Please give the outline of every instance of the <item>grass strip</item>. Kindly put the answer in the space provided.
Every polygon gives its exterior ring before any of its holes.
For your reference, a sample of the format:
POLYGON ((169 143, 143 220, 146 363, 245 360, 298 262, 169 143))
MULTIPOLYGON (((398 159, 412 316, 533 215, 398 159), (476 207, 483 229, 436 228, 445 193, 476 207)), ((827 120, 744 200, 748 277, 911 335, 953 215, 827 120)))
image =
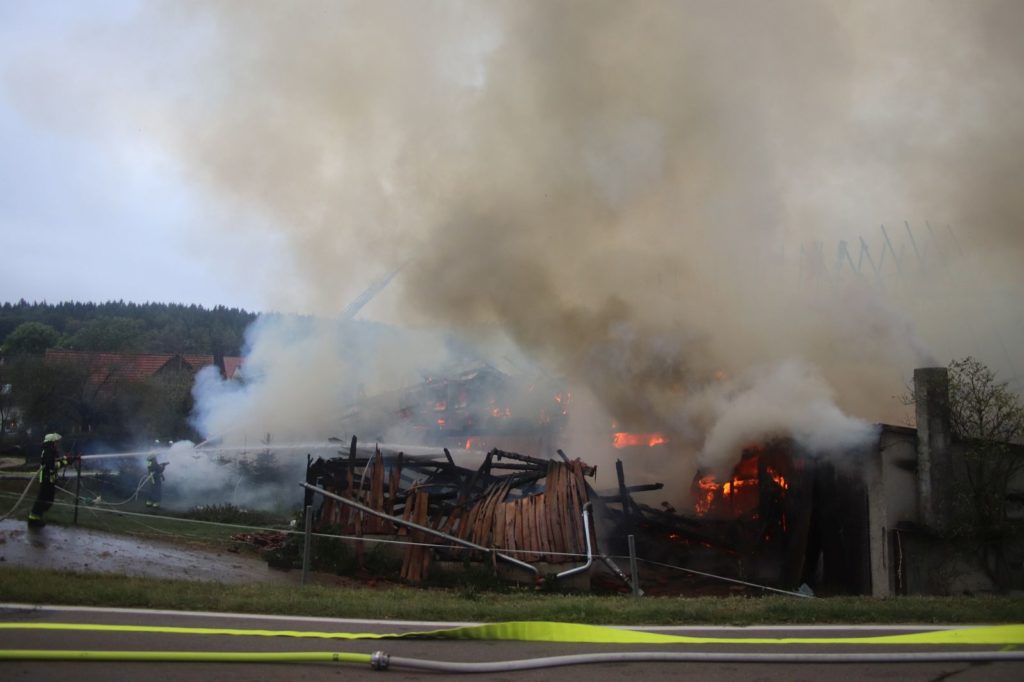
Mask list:
POLYGON ((562 595, 525 590, 496 593, 450 590, 428 590, 403 587, 354 588, 314 585, 301 588, 263 584, 229 585, 211 582, 168 580, 9 567, 0 567, 0 601, 39 604, 76 605, 355 618, 470 621, 543 620, 588 624, 653 625, 720 624, 725 625, 859 623, 1012 623, 1024 620, 1024 596, 912 597, 877 599, 866 597, 839 597, 816 599, 797 599, 783 596, 747 597, 647 597, 637 600, 624 596, 562 595))

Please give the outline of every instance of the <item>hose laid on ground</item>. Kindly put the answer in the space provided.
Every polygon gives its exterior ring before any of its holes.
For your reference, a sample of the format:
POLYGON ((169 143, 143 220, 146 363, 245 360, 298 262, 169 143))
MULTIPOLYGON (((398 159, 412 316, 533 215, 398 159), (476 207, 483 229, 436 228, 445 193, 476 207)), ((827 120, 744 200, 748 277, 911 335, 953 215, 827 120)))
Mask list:
POLYGON ((30 650, 0 650, 0 660, 68 661, 169 662, 244 662, 253 663, 322 662, 371 663, 371 654, 331 652, 217 652, 195 651, 122 651, 30 650))
MULTIPOLYGON (((139 483, 131 496, 120 502, 106 502, 97 494, 90 504, 112 507, 124 505, 138 498, 138 496, 144 485, 149 481, 150 474, 146 473, 140 478, 139 483)), ((72 496, 76 496, 74 491, 58 486, 58 489, 72 496)))
MULTIPOLYGON (((44 650, 0 649, 0 660, 179 662, 321 662, 368 663, 375 669, 399 668, 452 673, 492 673, 597 663, 687 662, 722 663, 888 663, 1024 661, 1024 650, 842 653, 640 652, 595 653, 480 663, 437 661, 391 656, 381 651, 371 654, 332 652, 255 652, 128 651, 44 650)), ((415 639, 502 640, 618 644, 749 644, 790 645, 795 644, 948 645, 982 645, 1012 647, 1024 644, 1024 625, 978 626, 883 636, 778 638, 696 637, 569 623, 522 621, 486 624, 429 631, 394 633, 360 633, 281 630, 29 622, 0 622, 0 630, 48 630, 147 633, 341 639, 415 639)))
POLYGON ((98 651, 76 650, 0 650, 0 660, 45 661, 164 662, 283 663, 309 662, 368 663, 376 670, 396 668, 455 673, 490 673, 519 671, 582 664, 672 662, 705 663, 911 663, 1024 661, 1024 651, 990 651, 875 653, 766 653, 632 652, 584 654, 489 662, 465 662, 439 661, 392 656, 380 651, 370 654, 342 652, 235 652, 181 651, 98 651))
POLYGON ((469 663, 418 659, 392 656, 379 652, 373 654, 373 667, 378 670, 385 670, 391 667, 429 671, 459 673, 489 673, 519 671, 572 665, 606 663, 681 662, 694 663, 891 663, 1024 661, 1024 652, 971 652, 887 653, 790 653, 766 653, 634 652, 582 654, 495 662, 479 662, 469 663))
POLYGON ((27 494, 32 485, 35 481, 42 468, 37 469, 29 479, 24 489, 11 509, 2 516, 0 516, 0 521, 6 520, 7 518, 11 516, 21 503, 27 494))
POLYGON ((757 637, 703 637, 583 624, 539 621, 507 621, 429 631, 413 631, 397 633, 366 633, 230 628, 199 628, 195 627, 33 622, 0 622, 0 630, 31 630, 243 636, 359 640, 405 639, 517 641, 600 644, 774 645, 869 645, 1024 646, 1024 625, 971 626, 902 634, 849 637, 799 637, 779 638, 757 637))

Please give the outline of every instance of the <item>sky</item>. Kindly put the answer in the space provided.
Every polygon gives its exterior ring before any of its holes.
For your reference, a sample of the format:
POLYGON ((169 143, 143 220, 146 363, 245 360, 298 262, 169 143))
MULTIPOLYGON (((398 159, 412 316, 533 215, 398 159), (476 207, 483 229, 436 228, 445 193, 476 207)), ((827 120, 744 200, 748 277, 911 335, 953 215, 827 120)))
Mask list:
MULTIPOLYGON (((1024 368, 1024 115, 1024 4, 1013 0, 863 0, 495 1, 275 2, 259 0, 44 2, 0 1, 0 232, 4 245, 0 300, 151 300, 336 315, 374 280, 401 271, 363 315, 412 327, 441 329, 481 345, 508 345, 554 374, 580 383, 607 416, 730 448, 752 422, 806 430, 809 414, 835 420, 834 433, 850 432, 843 415, 893 420, 911 368, 974 354, 1019 384, 1024 368), (845 241, 860 275, 840 260, 845 241), (780 395, 804 410, 779 413, 780 395)), ((267 358, 297 345, 279 330, 268 332, 267 358)), ((379 357, 382 371, 410 358, 379 357)))
POLYGON ((102 27, 115 27, 137 16, 143 3, 133 1, 71 2, 28 2, 0 1, 0 149, 0 229, 6 254, 0 274, 0 299, 7 301, 99 301, 114 300, 195 303, 207 306, 224 305, 262 311, 268 304, 266 274, 280 244, 254 215, 242 240, 209 228, 229 209, 184 176, 179 163, 149 133, 130 106, 122 109, 118 100, 139 98, 149 83, 103 83, 102 92, 92 90, 106 79, 117 80, 117 70, 134 59, 149 60, 151 44, 122 35, 115 43, 95 43, 102 27))

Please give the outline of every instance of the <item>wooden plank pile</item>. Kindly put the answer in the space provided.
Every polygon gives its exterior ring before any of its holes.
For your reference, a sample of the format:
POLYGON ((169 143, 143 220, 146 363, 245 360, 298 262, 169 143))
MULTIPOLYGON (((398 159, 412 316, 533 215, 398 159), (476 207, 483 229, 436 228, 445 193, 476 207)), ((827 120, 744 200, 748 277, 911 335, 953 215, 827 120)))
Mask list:
MULTIPOLYGON (((580 562, 586 546, 581 512, 589 497, 585 476, 594 476, 595 470, 577 459, 556 461, 492 449, 475 469, 457 465, 447 449, 435 456, 408 456, 401 452, 383 452, 376 446, 372 452, 361 454, 354 437, 347 457, 311 462, 306 476, 309 483, 393 517, 400 518, 515 557, 529 563, 568 564, 580 562)), ((396 536, 417 544, 405 546, 401 577, 411 583, 419 583, 427 576, 432 559, 455 561, 493 561, 495 557, 457 545, 436 535, 409 528, 353 508, 330 498, 324 498, 315 521, 316 530, 361 538, 376 535, 396 536)), ((357 559, 362 563, 362 542, 356 542, 357 559)))

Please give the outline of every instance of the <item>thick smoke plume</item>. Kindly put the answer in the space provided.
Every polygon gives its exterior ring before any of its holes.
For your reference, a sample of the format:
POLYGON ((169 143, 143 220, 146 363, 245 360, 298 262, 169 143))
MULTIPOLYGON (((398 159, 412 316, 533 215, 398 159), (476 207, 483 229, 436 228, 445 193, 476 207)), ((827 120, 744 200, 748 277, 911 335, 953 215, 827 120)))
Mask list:
POLYGON ((410 258, 392 313, 401 320, 458 329, 473 336, 506 335, 529 356, 590 390, 607 416, 631 430, 660 430, 700 451, 705 464, 725 462, 744 441, 788 431, 826 450, 869 432, 840 414, 827 385, 839 388, 839 406, 870 420, 893 414, 902 376, 915 364, 932 360, 915 329, 956 327, 946 319, 914 321, 923 288, 906 287, 899 302, 853 282, 823 298, 797 288, 796 245, 818 238, 865 233, 879 223, 927 217, 956 225, 986 267, 989 285, 1020 285, 1002 254, 1019 252, 1019 199, 1002 178, 1021 174, 1007 150, 1020 148, 1024 127, 1007 106, 1021 101, 1020 42, 1008 28, 1022 13, 1012 6, 984 2, 969 12, 954 4, 861 5, 806 3, 464 3, 310 4, 296 8, 226 4, 188 21, 210 22, 220 38, 208 54, 212 100, 198 102, 188 148, 205 178, 268 210, 289 235, 303 288, 288 290, 320 313, 338 309, 363 276, 410 258), (713 410, 702 409, 719 373, 744 378, 715 397, 713 410), (748 368, 771 366, 792 356, 817 369, 793 365, 751 374, 748 368), (894 38, 913 25, 914 45, 894 38))
MULTIPOLYGON (((261 211, 286 238, 293 275, 280 281, 275 307, 334 315, 374 277, 409 262, 373 313, 392 321, 448 329, 473 339, 507 338, 524 354, 593 395, 596 425, 614 419, 626 429, 663 431, 713 465, 745 441, 786 431, 826 450, 871 432, 850 418, 902 420, 897 394, 914 365, 979 354, 1011 380, 1024 365, 1021 312, 1024 187, 1024 5, 1014 1, 778 2, 331 2, 174 3, 140 22, 176 33, 190 55, 151 66, 160 81, 178 85, 145 114, 201 185, 261 211), (897 230, 907 219, 917 226, 921 252, 882 276, 812 277, 802 263, 817 241, 834 276, 834 244, 863 236, 880 255, 880 223, 897 230), (941 236, 927 241, 924 220, 941 236)), ((277 343, 271 332, 266 347, 254 340, 249 365, 264 367, 264 384, 279 402, 260 419, 304 427, 329 421, 332 393, 347 381, 328 342, 277 343), (324 367, 325 385, 306 392, 275 388, 274 368, 301 374, 288 352, 324 367)), ((256 407, 250 402, 202 417, 208 428, 222 430, 256 407)))

